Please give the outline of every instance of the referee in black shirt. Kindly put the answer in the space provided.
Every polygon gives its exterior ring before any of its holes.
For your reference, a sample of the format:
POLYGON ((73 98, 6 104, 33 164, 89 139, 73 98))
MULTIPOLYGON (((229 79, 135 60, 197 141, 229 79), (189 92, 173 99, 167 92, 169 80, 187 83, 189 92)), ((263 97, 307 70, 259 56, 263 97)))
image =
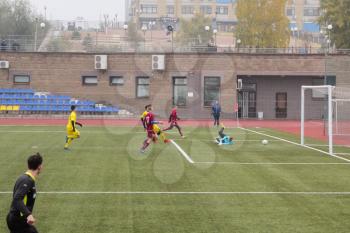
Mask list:
POLYGON ((32 214, 33 209, 36 197, 36 192, 35 181, 37 177, 40 173, 42 169, 42 164, 43 160, 40 154, 38 153, 33 155, 28 158, 28 171, 24 174, 18 178, 15 184, 13 192, 13 198, 9 214, 7 216, 7 224, 9 229, 11 233, 39 233, 34 226, 36 220, 35 219, 32 214))

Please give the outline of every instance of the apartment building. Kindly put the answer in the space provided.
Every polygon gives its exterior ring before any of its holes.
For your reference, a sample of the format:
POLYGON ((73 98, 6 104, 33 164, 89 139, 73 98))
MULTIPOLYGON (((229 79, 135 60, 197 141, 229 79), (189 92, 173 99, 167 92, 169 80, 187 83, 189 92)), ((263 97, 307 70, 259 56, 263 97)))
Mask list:
POLYGON ((130 5, 129 15, 141 28, 144 24, 147 26, 154 22, 159 27, 165 26, 169 24, 176 24, 180 18, 188 19, 192 17, 197 13, 201 13, 208 17, 212 18, 212 26, 220 31, 230 31, 237 22, 236 13, 235 15, 236 0, 131 0, 130 5))
MULTIPOLYGON (((128 8, 128 17, 138 24, 140 28, 144 25, 148 26, 151 22, 159 27, 171 24, 176 24, 180 18, 188 19, 192 17, 197 13, 201 13, 208 17, 212 18, 212 26, 220 31, 231 31, 233 27, 237 24, 236 9, 237 0, 126 0, 128 8)), ((291 27, 298 28, 298 31, 315 32, 319 32, 319 26, 317 23, 317 19, 320 15, 320 0, 288 0, 286 7, 286 14, 290 20, 291 27)))

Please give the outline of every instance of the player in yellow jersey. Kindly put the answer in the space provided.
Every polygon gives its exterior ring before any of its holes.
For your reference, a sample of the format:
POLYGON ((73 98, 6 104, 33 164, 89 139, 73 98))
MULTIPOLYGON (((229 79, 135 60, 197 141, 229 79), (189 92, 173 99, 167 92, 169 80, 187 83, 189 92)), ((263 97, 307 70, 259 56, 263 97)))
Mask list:
MULTIPOLYGON (((164 143, 169 143, 170 141, 171 140, 167 139, 164 133, 157 124, 154 124, 153 127, 154 134, 155 132, 161 139, 164 143)), ((142 114, 140 118, 141 121, 143 125, 144 129, 146 129, 145 121, 145 117, 146 117, 149 111, 149 107, 152 105, 147 105, 145 106, 145 110, 142 114)))
POLYGON ((67 134, 66 139, 66 143, 64 147, 65 151, 66 149, 67 151, 69 146, 73 140, 80 137, 80 132, 76 129, 76 125, 79 125, 80 127, 84 126, 82 124, 76 121, 76 113, 75 108, 76 108, 73 104, 71 107, 71 113, 68 119, 67 126, 66 125, 67 134))

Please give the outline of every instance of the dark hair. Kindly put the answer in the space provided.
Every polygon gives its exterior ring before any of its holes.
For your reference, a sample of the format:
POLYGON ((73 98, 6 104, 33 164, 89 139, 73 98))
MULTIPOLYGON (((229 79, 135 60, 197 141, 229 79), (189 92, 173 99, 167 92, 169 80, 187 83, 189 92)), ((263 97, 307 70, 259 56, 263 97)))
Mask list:
POLYGON ((150 105, 146 105, 145 108, 146 111, 150 105))
POLYGON ((72 111, 74 111, 76 107, 75 105, 72 105, 71 108, 72 111))
POLYGON ((27 161, 28 165, 28 168, 31 170, 36 170, 42 163, 43 162, 43 158, 41 157, 40 153, 36 153, 36 154, 30 156, 27 161))

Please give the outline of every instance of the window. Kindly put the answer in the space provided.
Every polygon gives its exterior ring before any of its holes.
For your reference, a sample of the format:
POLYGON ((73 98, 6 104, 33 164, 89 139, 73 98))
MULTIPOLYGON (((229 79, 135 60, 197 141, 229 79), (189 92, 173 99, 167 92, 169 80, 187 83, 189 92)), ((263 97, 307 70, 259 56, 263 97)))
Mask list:
POLYGON ((189 5, 185 6, 182 6, 182 14, 193 14, 194 10, 194 7, 192 6, 187 6, 189 5))
POLYGON ((295 16, 295 8, 287 8, 287 16, 295 16))
POLYGON ((187 78, 185 77, 173 77, 173 105, 176 106, 186 106, 187 92, 187 78))
POLYGON ((211 106, 213 102, 214 101, 219 101, 220 91, 220 77, 204 77, 204 106, 211 106))
POLYGON ((320 9, 316 7, 317 8, 313 7, 308 7, 310 8, 304 8, 304 16, 319 16, 320 14, 320 9))
POLYGON ((200 9, 201 13, 204 14, 212 14, 212 7, 210 6, 201 6, 200 9))
POLYGON ((124 85, 124 80, 122 76, 110 76, 110 86, 120 86, 124 85))
POLYGON ((30 82, 30 76, 28 75, 14 75, 14 79, 13 77, 14 84, 29 84, 30 82))
POLYGON ((139 98, 144 98, 149 97, 149 86, 150 80, 149 82, 149 77, 137 77, 136 80, 136 97, 139 98))
POLYGON ((98 83, 98 81, 97 76, 84 76, 83 75, 82 80, 83 85, 97 85, 98 83))
POLYGON ((168 5, 167 8, 167 14, 173 15, 174 13, 174 6, 170 5, 168 5))
POLYGON ((155 5, 143 5, 145 4, 141 5, 141 12, 144 14, 156 14, 157 12, 157 6, 155 5))
POLYGON ((216 11, 217 14, 220 15, 228 15, 228 7, 226 6, 217 6, 216 11))

